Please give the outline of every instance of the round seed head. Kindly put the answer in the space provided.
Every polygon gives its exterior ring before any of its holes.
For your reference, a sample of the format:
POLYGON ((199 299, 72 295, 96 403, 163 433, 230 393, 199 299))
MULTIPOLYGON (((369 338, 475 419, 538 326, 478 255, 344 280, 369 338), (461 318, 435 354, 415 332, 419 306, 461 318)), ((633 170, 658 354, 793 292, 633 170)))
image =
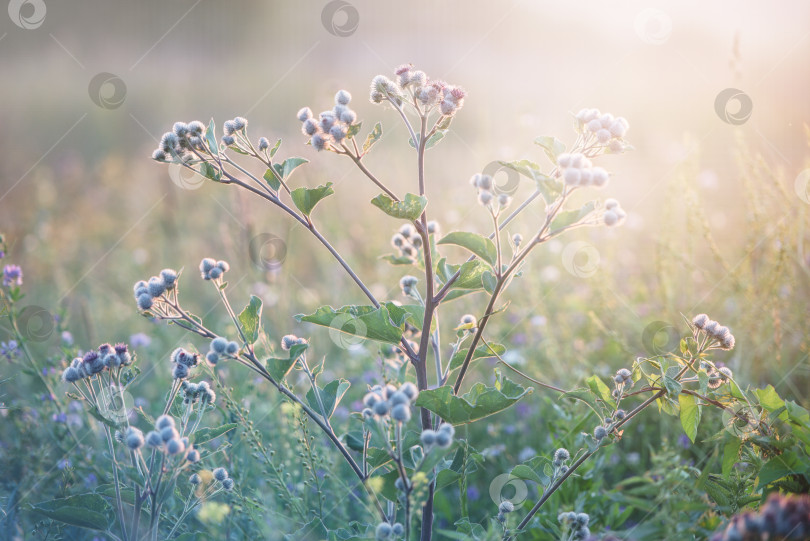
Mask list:
POLYGON ((513 512, 514 510, 514 506, 512 502, 507 500, 502 502, 501 502, 499 506, 499 512, 503 514, 507 514, 513 512))
POLYGON ((420 439, 423 445, 428 446, 434 445, 436 443, 437 433, 431 429, 424 429, 421 434, 420 439))
POLYGON ((176 455, 181 453, 185 451, 185 447, 183 443, 180 439, 172 439, 167 442, 166 447, 167 451, 169 455, 176 455))
POLYGON ((394 405, 391 411, 391 416, 394 420, 399 422, 406 423, 410 420, 411 416, 411 411, 408 403, 401 403, 400 404, 394 405))
POLYGON ((125 442, 127 447, 131 450, 135 450, 139 449, 144 445, 145 441, 143 433, 138 429, 134 427, 130 426, 127 430, 125 434, 125 442))
POLYGON ((392 533, 392 529, 391 525, 385 522, 383 522, 378 524, 375 530, 375 538, 378 540, 384 540, 389 538, 392 533))
POLYGON ((228 478, 223 481, 222 482, 223 487, 226 491, 230 491, 233 490, 234 486, 234 482, 232 478, 228 478))
POLYGON ((348 105, 351 100, 351 95, 348 91, 344 90, 339 90, 335 96, 335 103, 342 105, 348 105))
POLYGON ((399 389, 400 392, 406 395, 409 400, 412 401, 416 399, 418 395, 418 388, 414 384, 410 382, 405 382, 399 389))
POLYGON ((298 120, 302 122, 304 122, 309 119, 313 118, 313 113, 309 107, 303 107, 298 111, 297 116, 298 120))
POLYGON ((229 477, 227 470, 221 467, 220 467, 213 469, 213 475, 216 480, 222 482, 229 477))

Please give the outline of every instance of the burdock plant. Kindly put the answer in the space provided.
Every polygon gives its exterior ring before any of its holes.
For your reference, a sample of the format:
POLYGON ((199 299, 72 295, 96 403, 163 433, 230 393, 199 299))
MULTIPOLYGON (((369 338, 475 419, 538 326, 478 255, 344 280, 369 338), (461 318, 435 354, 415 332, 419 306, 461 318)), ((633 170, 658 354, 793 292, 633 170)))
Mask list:
MULTIPOLYGON (((392 220, 404 221, 391 240, 396 252, 386 257, 390 263, 407 268, 410 273, 400 281, 406 303, 377 298, 318 227, 313 210, 334 192, 331 182, 314 188, 292 186, 292 172, 307 161, 299 157, 276 158, 281 141, 271 146, 265 137, 253 139, 248 133, 248 120, 240 117, 225 121, 219 137, 214 122, 177 122, 152 155, 156 161, 177 164, 219 184, 237 186, 270 203, 310 232, 331 254, 367 298, 367 303, 334 309, 326 305, 297 319, 381 343, 406 363, 395 380, 370 390, 360 418, 363 438, 359 444, 336 433, 329 419, 349 383, 342 379, 320 384, 306 361, 309 343, 303 340, 283 348, 289 355, 279 357, 259 345, 261 302, 255 296, 239 315, 231 308, 222 274, 228 270, 211 259, 201 262, 202 277, 214 284, 238 332, 238 350, 224 353, 222 339, 181 306, 177 288, 161 291, 148 289, 137 296, 137 305, 145 314, 175 323, 212 341, 208 359, 212 363, 224 358, 237 361, 268 381, 318 425, 364 485, 380 516, 370 527, 378 538, 411 534, 415 517, 421 517, 420 538, 431 539, 433 524, 433 501, 437 474, 451 465, 447 455, 453 447, 453 425, 469 423, 507 408, 532 391, 498 374, 494 387, 477 382, 466 394, 461 393, 472 362, 505 352, 504 346, 484 340, 488 324, 502 309, 497 302, 521 270, 527 257, 539 246, 578 227, 621 224, 626 215, 615 199, 603 204, 596 200, 572 207, 573 193, 604 188, 611 178, 607 170, 592 163, 604 154, 625 152, 628 121, 587 108, 574 116, 576 138, 570 148, 554 137, 541 137, 536 141, 551 162, 547 171, 532 161, 501 162, 501 167, 529 178, 536 190, 518 204, 485 173, 473 173, 471 200, 476 199, 493 225, 488 236, 465 230, 441 234, 439 224, 428 219, 429 181, 425 173, 426 154, 445 138, 456 115, 462 114, 467 94, 461 87, 432 79, 409 64, 397 68, 394 80, 380 74, 371 80, 370 101, 394 110, 406 127, 416 160, 412 193, 396 194, 363 160, 384 134, 379 122, 364 136, 348 90, 339 90, 329 108, 317 114, 305 106, 296 114, 307 143, 317 150, 348 159, 382 192, 370 202, 392 220), (487 299, 478 314, 453 314, 452 300, 481 291, 487 299), (293 366, 307 373, 314 401, 308 400, 285 379, 293 366), (375 478, 396 470, 397 497, 384 504, 375 478), (402 428, 411 421, 411 405, 418 408, 422 439, 409 442, 402 428), (508 233, 505 228, 528 209, 536 219, 523 234, 508 233), (442 251, 450 245, 470 252, 466 261, 451 263, 442 251), (256 160, 266 168, 264 176, 253 175, 241 161, 256 160), (438 319, 441 312, 459 324, 444 327, 438 319), (456 336, 449 348, 440 340, 443 332, 456 336)), ((438 200, 430 206, 439 215, 438 200)))
MULTIPOLYGON (((507 348, 486 339, 489 323, 507 308, 498 302, 536 248, 578 227, 619 226, 627 215, 615 198, 574 204, 574 195, 607 188, 612 175, 598 163, 605 154, 620 154, 631 148, 625 137, 629 127, 626 119, 586 108, 573 115, 575 138, 569 147, 553 136, 535 140, 550 163, 546 169, 531 160, 499 161, 500 167, 532 181, 535 190, 522 201, 513 201, 513 191, 502 190, 487 172, 470 171, 470 197, 492 223, 489 235, 464 230, 445 232, 428 215, 441 216, 441 201, 433 199, 425 169, 427 154, 443 140, 468 99, 461 87, 432 79, 409 64, 396 69, 394 80, 380 74, 372 79, 369 100, 394 111, 406 128, 415 163, 411 193, 397 193, 364 161, 384 133, 379 121, 365 136, 348 91, 339 89, 328 109, 316 114, 305 106, 296 115, 307 143, 320 152, 349 160, 381 193, 370 202, 391 220, 393 252, 383 259, 404 271, 399 284, 404 302, 376 296, 320 229, 314 210, 335 192, 331 182, 312 188, 293 185, 293 173, 308 160, 297 157, 277 158, 281 143, 248 135, 248 120, 239 116, 225 122, 218 137, 215 122, 177 122, 152 155, 158 162, 176 164, 218 184, 239 187, 266 201, 315 236, 366 297, 364 303, 336 308, 325 306, 295 319, 382 344, 381 351, 399 369, 366 392, 362 411, 356 413, 354 431, 339 435, 330 418, 351 384, 345 379, 322 382, 324 367, 309 364, 310 341, 287 334, 281 341, 281 354, 266 339, 261 320, 262 301, 254 296, 238 315, 228 299, 225 262, 206 257, 200 264, 201 277, 213 285, 237 333, 229 337, 208 327, 181 305, 178 276, 168 288, 146 281, 136 285, 136 303, 144 315, 173 323, 210 341, 207 363, 238 362, 266 381, 320 428, 360 481, 377 516, 368 518, 363 534, 381 539, 412 538, 431 539, 434 527, 434 499, 438 476, 474 450, 468 442, 456 437, 454 426, 471 423, 510 407, 532 391, 496 372, 495 385, 477 382, 464 392, 471 365, 482 358, 497 357, 503 365, 547 390, 587 403, 599 419, 586 433, 587 446, 573 453, 559 448, 551 461, 536 456, 520 470, 542 485, 540 500, 523 508, 502 500, 490 520, 490 535, 510 539, 529 529, 537 512, 589 457, 620 438, 623 427, 651 404, 680 415, 687 434, 694 439, 703 406, 722 408, 742 434, 769 434, 764 406, 739 389, 730 371, 711 362, 711 350, 734 348, 734 338, 728 329, 702 315, 689 322, 691 332, 677 353, 635 360, 631 367, 617 371, 611 388, 596 376, 587 380, 588 387, 568 392, 520 373, 501 359, 507 348), (477 313, 456 312, 451 301, 476 293, 484 299, 477 313), (470 254, 464 261, 450 263, 446 247, 461 248, 470 254), (506 229, 520 214, 527 214, 523 232, 506 229), (287 377, 294 368, 302 373, 305 389, 287 377), (254 176, 246 162, 258 163, 266 173, 254 176), (509 518, 524 515, 513 528, 509 518), (406 430, 411 423, 419 423, 419 431, 406 430)), ((568 538, 580 538, 596 525, 585 513, 563 516, 568 538)), ((470 534, 474 528, 461 520, 457 535, 470 534)))

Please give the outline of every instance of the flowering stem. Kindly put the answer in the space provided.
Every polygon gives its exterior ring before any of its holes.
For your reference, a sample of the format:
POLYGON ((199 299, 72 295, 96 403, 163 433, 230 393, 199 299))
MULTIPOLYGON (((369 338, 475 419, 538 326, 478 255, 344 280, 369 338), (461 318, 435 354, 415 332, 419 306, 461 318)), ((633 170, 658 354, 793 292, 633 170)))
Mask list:
POLYGON ((125 541, 128 539, 126 524, 124 520, 123 504, 120 491, 118 472, 118 466, 115 454, 112 437, 109 426, 104 423, 105 433, 113 467, 113 476, 115 487, 118 519, 121 526, 122 538, 125 541))

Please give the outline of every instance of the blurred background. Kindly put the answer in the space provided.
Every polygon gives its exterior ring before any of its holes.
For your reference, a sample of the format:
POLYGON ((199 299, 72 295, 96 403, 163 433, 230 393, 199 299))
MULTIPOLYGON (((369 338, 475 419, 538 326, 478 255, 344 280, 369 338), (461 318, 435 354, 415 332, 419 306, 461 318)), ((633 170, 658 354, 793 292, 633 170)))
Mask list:
MULTIPOLYGON (((379 120, 385 135, 365 161, 396 193, 416 192, 414 155, 397 112, 368 102, 370 79, 411 61, 428 75, 465 88, 468 97, 449 134, 427 158, 429 214, 445 232, 462 229, 489 234, 491 225, 467 180, 497 160, 531 159, 549 170, 551 165, 533 139, 546 134, 573 143, 572 114, 587 106, 628 118, 633 152, 598 160, 613 174, 610 185, 597 196, 618 198, 630 215, 623 228, 579 230, 538 250, 506 295, 512 307, 487 329, 491 339, 511 347, 508 359, 526 373, 564 387, 575 386, 585 374, 607 374, 635 358, 674 348, 688 318, 702 311, 731 328, 737 339, 735 351, 717 355, 746 384, 773 384, 780 394, 807 403, 810 258, 808 254, 810 77, 810 6, 807 2, 699 1, 548 2, 414 1, 223 2, 184 0, 134 2, 11 0, 8 17, 0 15, 0 150, 0 228, 11 247, 4 260, 23 266, 27 305, 41 308, 49 317, 26 320, 42 365, 58 368, 64 360, 52 353, 68 340, 83 351, 104 342, 131 341, 143 367, 164 370, 170 350, 191 340, 178 329, 155 325, 138 314, 131 293, 132 284, 167 267, 187 269, 183 287, 186 308, 226 326, 215 292, 195 277, 202 257, 229 260, 231 302, 241 307, 252 293, 264 299, 266 326, 274 340, 289 332, 312 337, 318 353, 327 356, 327 374, 376 382, 375 345, 345 348, 322 330, 296 323, 290 315, 311 312, 320 305, 363 304, 366 299, 314 239, 273 208, 237 189, 184 177, 149 158, 160 137, 177 121, 247 118, 251 138, 284 139, 277 157, 300 156, 312 161, 292 176, 293 186, 335 183, 336 195, 322 203, 315 214, 321 229, 381 300, 402 300, 397 280, 410 269, 389 266, 377 257, 390 252, 389 239, 399 225, 366 203, 379 192, 347 159, 310 148, 294 115, 299 108, 330 109, 337 89, 349 90, 365 133, 379 120)), ((535 427, 538 402, 549 413, 551 399, 530 397, 525 407, 499 420, 535 427)), ((448 326, 466 312, 481 314, 481 294, 454 301, 441 315, 448 326)), ((541 209, 526 212, 507 229, 527 236, 538 226, 541 209)), ((244 386, 234 396, 261 411, 267 388, 244 386)), ((132 394, 153 398, 166 391, 143 380, 132 394)), ((220 374, 229 386, 246 381, 245 373, 225 368, 220 374)), ((12 404, 21 391, 5 384, 3 399, 12 404)), ((516 200, 532 192, 530 181, 522 179, 516 200)), ((492 381, 492 369, 481 362, 479 378, 492 381)), ((503 426, 488 425, 489 435, 510 434, 503 426)), ((523 444, 517 438, 506 452, 515 456, 523 444)), ((4 361, 0 367, 3 377, 16 377, 4 361)), ((656 462, 640 444, 645 466, 656 462)))
MULTIPOLYGON (((319 210, 322 227, 379 295, 394 298, 400 270, 377 261, 395 227, 366 203, 377 191, 347 160, 307 147, 294 113, 305 104, 317 111, 331 107, 333 93, 342 87, 355 94, 354 106, 367 129, 380 120, 386 133, 367 164, 397 192, 415 191, 413 156, 396 112, 367 102, 368 81, 406 61, 469 92, 467 102, 449 137, 427 159, 431 216, 447 231, 463 227, 487 233, 489 225, 466 180, 495 160, 530 159, 549 166, 533 138, 548 134, 572 143, 571 113, 588 106, 628 118, 634 152, 602 159, 614 179, 603 195, 618 197, 630 216, 624 228, 578 232, 571 239, 596 248, 575 253, 573 273, 564 267, 564 244, 553 244, 531 261, 524 280, 511 291, 517 301, 501 338, 517 338, 534 370, 553 373, 560 363, 591 370, 605 341, 618 341, 627 355, 643 354, 642 330, 657 320, 683 329, 680 315, 705 311, 738 332, 738 349, 729 361, 750 377, 790 387, 792 378, 806 377, 808 260, 803 239, 807 223, 807 120, 810 113, 810 37, 805 23, 810 6, 803 2, 782 3, 779 10, 756 2, 415 2, 395 8, 379 2, 171 2, 12 3, 0 23, 1 101, 0 226, 13 246, 9 256, 23 265, 30 303, 69 317, 81 347, 151 329, 136 313, 130 295, 131 284, 168 266, 193 268, 204 255, 230 259, 239 289, 262 295, 279 336, 294 326, 288 314, 308 311, 320 304, 362 303, 362 298, 313 241, 282 216, 238 190, 177 177, 148 158, 161 134, 177 120, 248 117, 252 137, 284 138, 279 157, 301 155, 313 162, 296 173, 295 184, 336 183, 337 195, 319 210), (283 265, 271 274, 250 263, 250 242, 258 234, 278 236, 283 265), (731 99, 717 96, 731 88, 731 99)), ((509 231, 527 233, 534 217, 528 212, 509 231)), ((196 297, 202 314, 216 301, 209 291, 196 297)), ((189 279, 186 288, 195 291, 203 285, 189 279)))

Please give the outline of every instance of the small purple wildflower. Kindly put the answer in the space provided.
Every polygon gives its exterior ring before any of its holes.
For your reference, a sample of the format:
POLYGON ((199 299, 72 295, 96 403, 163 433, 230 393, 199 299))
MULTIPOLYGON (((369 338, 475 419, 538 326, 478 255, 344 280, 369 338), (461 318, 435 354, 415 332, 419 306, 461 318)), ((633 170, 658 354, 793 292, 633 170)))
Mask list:
POLYGON ((71 462, 68 458, 64 458, 60 460, 59 460, 57 464, 58 469, 63 470, 72 466, 71 462))
POLYGON ((6 287, 13 286, 11 285, 21 286, 23 282, 23 276, 22 269, 17 265, 6 265, 3 270, 3 285, 6 287))
POLYGON ((137 333, 130 336, 129 341, 132 348, 147 347, 151 344, 152 340, 149 336, 144 333, 137 333))
POLYGON ((3 357, 9 361, 13 360, 19 356, 20 352, 18 344, 15 340, 9 340, 8 342, 4 342, 0 343, 0 357, 3 357))
POLYGON ((678 438, 678 445, 684 449, 689 449, 691 446, 691 441, 687 435, 685 434, 681 434, 678 438))
POLYGON ((473 501, 477 501, 480 497, 480 491, 474 486, 469 486, 467 490, 467 496, 468 500, 473 501))
POLYGON ((67 421, 67 414, 63 412, 53 414, 52 419, 54 422, 61 423, 66 423, 67 421))

